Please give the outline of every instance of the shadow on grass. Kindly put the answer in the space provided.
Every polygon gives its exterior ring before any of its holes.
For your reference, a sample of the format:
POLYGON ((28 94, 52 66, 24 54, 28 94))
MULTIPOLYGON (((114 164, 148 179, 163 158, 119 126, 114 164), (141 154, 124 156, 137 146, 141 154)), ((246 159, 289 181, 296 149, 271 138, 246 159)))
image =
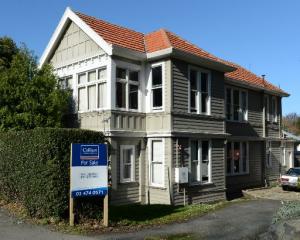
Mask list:
POLYGON ((183 212, 186 209, 183 207, 179 207, 167 205, 149 205, 131 204, 133 205, 116 206, 112 206, 110 209, 110 220, 114 222, 118 222, 126 220, 132 222, 143 222, 155 219, 161 218, 168 215, 175 213, 183 212))

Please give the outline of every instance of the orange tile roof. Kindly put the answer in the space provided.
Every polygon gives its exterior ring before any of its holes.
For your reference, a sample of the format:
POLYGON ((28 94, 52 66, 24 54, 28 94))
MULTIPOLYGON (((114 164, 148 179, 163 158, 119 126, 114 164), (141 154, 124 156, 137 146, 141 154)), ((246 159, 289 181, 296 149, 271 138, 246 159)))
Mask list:
POLYGON ((107 42, 111 44, 113 44, 140 52, 145 52, 144 39, 144 34, 135 31, 130 29, 113 24, 107 22, 78 12, 76 12, 77 15, 99 35, 107 42))
POLYGON ((171 47, 209 60, 225 64, 236 68, 236 70, 232 72, 228 72, 224 75, 227 78, 243 82, 262 88, 283 94, 288 95, 287 93, 246 69, 238 65, 219 58, 207 52, 195 45, 183 39, 177 35, 165 29, 161 29, 151 33, 145 34, 101 20, 78 12, 75 13, 100 36, 108 43, 130 49, 136 51, 146 53, 150 53, 161 50, 166 49, 171 47))
POLYGON ((232 72, 228 72, 224 74, 227 79, 231 79, 235 80, 256 86, 264 89, 274 91, 283 94, 288 95, 288 94, 278 87, 277 87, 261 77, 260 77, 248 70, 244 68, 237 64, 236 64, 226 61, 228 64, 236 68, 236 70, 232 72))

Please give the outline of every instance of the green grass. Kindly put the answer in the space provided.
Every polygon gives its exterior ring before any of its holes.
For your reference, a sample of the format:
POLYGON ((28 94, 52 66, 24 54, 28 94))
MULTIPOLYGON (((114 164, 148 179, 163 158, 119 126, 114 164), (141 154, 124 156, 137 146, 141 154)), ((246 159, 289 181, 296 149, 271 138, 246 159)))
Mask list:
POLYGON ((192 218, 198 216, 202 215, 220 208, 226 204, 226 202, 218 202, 220 203, 208 204, 203 204, 183 206, 157 205, 142 205, 136 204, 134 205, 116 206, 110 208, 110 223, 117 226, 148 225, 156 225, 165 224, 173 222, 184 221, 192 218))

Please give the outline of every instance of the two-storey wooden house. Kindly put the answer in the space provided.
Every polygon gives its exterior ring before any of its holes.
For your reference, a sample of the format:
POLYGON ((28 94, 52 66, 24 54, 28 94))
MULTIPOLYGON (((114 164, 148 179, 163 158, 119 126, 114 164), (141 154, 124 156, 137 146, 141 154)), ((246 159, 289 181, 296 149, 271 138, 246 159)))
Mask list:
POLYGON ((246 188, 262 185, 277 178, 284 165, 283 153, 288 146, 281 137, 281 98, 289 95, 285 92, 240 66, 220 59, 166 30, 162 29, 148 34, 144 34, 79 13, 67 8, 48 45, 41 59, 41 65, 48 63, 52 64, 62 86, 72 90, 75 103, 75 114, 81 128, 104 132, 113 148, 110 158, 112 175, 111 202, 115 204, 123 204, 136 202, 169 204, 196 203, 224 199, 227 193, 246 188), (186 167, 188 171, 188 182, 180 185, 175 178, 177 167, 186 167))

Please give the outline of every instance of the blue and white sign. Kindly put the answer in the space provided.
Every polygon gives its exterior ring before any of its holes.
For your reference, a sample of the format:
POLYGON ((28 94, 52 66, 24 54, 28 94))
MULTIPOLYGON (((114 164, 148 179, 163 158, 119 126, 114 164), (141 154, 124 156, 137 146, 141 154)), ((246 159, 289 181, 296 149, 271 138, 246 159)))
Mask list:
POLYGON ((72 198, 90 196, 105 196, 108 191, 108 183, 107 150, 107 144, 72 144, 72 150, 71 173, 71 194, 72 198))

